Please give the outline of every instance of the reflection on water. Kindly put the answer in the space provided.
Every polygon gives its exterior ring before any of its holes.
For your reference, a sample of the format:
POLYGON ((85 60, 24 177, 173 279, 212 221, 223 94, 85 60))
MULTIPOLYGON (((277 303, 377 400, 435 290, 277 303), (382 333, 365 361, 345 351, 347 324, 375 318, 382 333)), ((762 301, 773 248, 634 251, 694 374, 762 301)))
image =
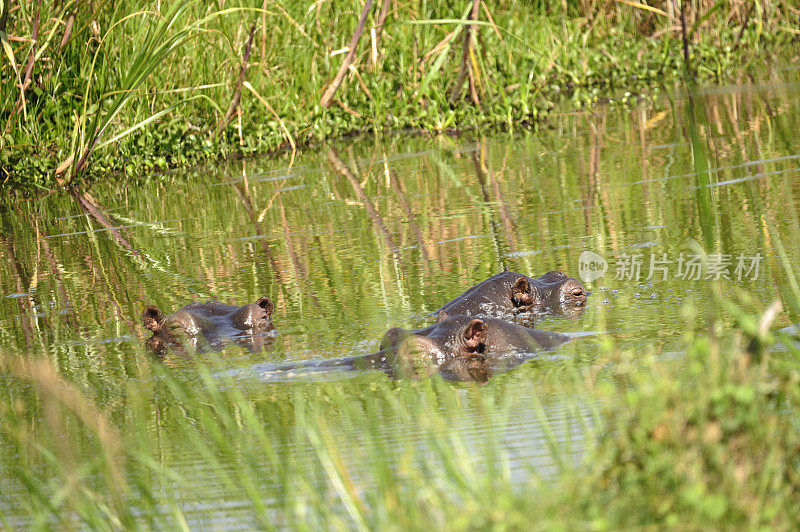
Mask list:
MULTIPOLYGON (((295 386, 310 394, 315 382, 269 382, 259 377, 259 368, 274 368, 286 361, 320 361, 375 352, 381 336, 391 327, 418 328, 431 324, 431 313, 470 286, 506 268, 533 276, 556 269, 578 276, 579 255, 590 250, 607 262, 607 272, 587 285, 592 294, 583 313, 573 318, 547 317, 536 327, 577 336, 548 359, 525 363, 487 384, 535 390, 540 372, 559 365, 562 356, 591 363, 605 337, 630 350, 678 351, 684 331, 705 329, 709 315, 729 321, 712 296, 713 285, 725 293, 743 292, 764 304, 785 293, 791 281, 781 263, 799 267, 798 228, 800 99, 796 72, 782 72, 791 78, 760 84, 701 90, 690 98, 678 88, 663 98, 631 108, 600 108, 553 117, 539 132, 521 132, 516 139, 405 138, 344 143, 298 157, 294 166, 273 158, 234 160, 187 172, 174 172, 128 185, 101 183, 71 195, 59 194, 2 206, 0 244, 0 346, 21 353, 43 353, 53 359, 64 375, 84 389, 98 389, 98 399, 112 410, 125 408, 114 401, 128 378, 131 361, 145 355, 141 313, 147 304, 175 310, 192 301, 245 302, 266 294, 276 303, 272 319, 279 333, 270 347, 253 353, 237 348, 201 355, 224 374, 251 375, 241 382, 256 394, 291 394, 295 386), (738 257, 762 257, 757 274, 736 270, 738 257), (697 256, 697 276, 686 276, 687 260, 697 256), (711 271, 711 256, 723 262, 711 271)), ((502 439, 519 471, 534 467, 543 475, 554 467, 541 429, 542 411, 515 404, 515 418, 502 439)), ((565 408, 554 394, 545 415, 563 419, 557 438, 578 454, 586 406, 573 397, 565 408)), ((477 421, 473 391, 465 388, 464 408, 451 417, 476 447, 486 432, 500 428, 477 421)), ((167 463, 202 485, 201 458, 182 453, 185 441, 164 442, 167 463)), ((383 437, 425 445, 424 430, 387 418, 383 437)), ((383 374, 369 371, 340 380, 346 390, 362 390, 383 374)), ((235 516, 236 497, 222 494, 206 501, 235 516)), ((192 378, 189 364, 168 358, 182 376, 192 378)), ((786 296, 793 320, 798 310, 786 296)), ((313 378, 336 378, 333 371, 313 378)))

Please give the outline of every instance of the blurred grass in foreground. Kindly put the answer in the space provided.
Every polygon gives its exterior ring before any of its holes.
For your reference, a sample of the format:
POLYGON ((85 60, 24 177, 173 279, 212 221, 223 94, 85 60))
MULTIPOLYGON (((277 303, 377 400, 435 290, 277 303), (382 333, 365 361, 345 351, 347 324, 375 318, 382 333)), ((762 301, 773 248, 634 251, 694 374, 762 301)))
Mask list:
MULTIPOLYGON (((281 526, 366 529, 475 528, 549 528, 556 524, 570 528, 613 529, 659 524, 692 528, 791 528, 800 516, 800 432, 796 429, 800 407, 800 351, 788 340, 781 352, 770 348, 775 335, 761 330, 755 352, 741 347, 753 338, 719 342, 713 328, 708 336, 686 338, 686 354, 668 358, 650 353, 621 353, 609 343, 603 356, 586 368, 567 362, 542 362, 540 393, 521 398, 512 380, 497 379, 490 387, 454 386, 436 379, 419 382, 374 380, 359 393, 336 384, 315 384, 316 391, 251 395, 247 387, 217 378, 198 363, 199 381, 186 382, 158 362, 139 361, 139 378, 130 379, 124 396, 125 413, 113 420, 44 361, 2 354, 4 401, 0 408, 4 504, 20 505, 36 527, 175 528, 212 522, 234 509, 240 523, 266 528, 281 526), (545 432, 583 408, 585 449, 578 457, 553 438, 548 444, 557 472, 543 477, 532 468, 512 481, 508 454, 498 442, 499 431, 488 431, 478 448, 469 445, 447 418, 468 403, 480 411, 490 425, 514 419, 513 407, 521 401, 537 405, 545 432), (198 457, 211 492, 195 487, 190 467, 179 472, 168 465, 168 439, 183 439, 198 457), (425 432, 424 443, 401 439, 389 450, 380 428, 388 418, 404 417, 425 432), (569 406, 558 415, 541 408, 555 394, 569 406), (213 506, 220 492, 238 502, 227 510, 213 506), (356 456, 343 454, 354 437, 360 442, 356 456)), ((738 318, 746 330, 749 318, 742 312, 738 318)))
MULTIPOLYGON (((665 157, 675 165, 627 165, 630 150, 603 149, 601 140, 618 138, 636 147, 634 127, 616 132, 614 117, 588 121, 592 134, 561 160, 543 137, 526 140, 522 154, 551 154, 534 160, 544 172, 500 162, 518 157, 509 147, 496 153, 478 146, 470 160, 441 149, 408 167, 407 191, 423 191, 419 214, 407 215, 382 179, 388 167, 363 165, 367 193, 332 173, 291 191, 281 182, 248 182, 244 171, 233 184, 210 186, 206 175, 189 177, 190 201, 152 201, 183 185, 179 178, 159 185, 157 194, 125 197, 130 211, 101 210, 119 225, 138 212, 155 212, 136 248, 120 233, 94 231, 101 223, 71 203, 92 197, 59 197, 50 204, 30 202, 3 213, 6 274, 2 279, 9 317, 4 323, 0 378, 0 521, 8 528, 183 528, 207 526, 386 529, 563 528, 615 529, 654 526, 687 528, 792 528, 800 517, 800 356, 795 338, 769 331, 779 309, 768 301, 779 296, 789 318, 796 321, 798 293, 793 243, 800 240, 793 176, 792 151, 793 103, 757 99, 768 113, 733 94, 659 115, 675 126, 658 128, 675 147, 665 157), (304 294, 321 294, 322 307, 343 312, 309 313, 307 329, 320 328, 327 346, 344 335, 335 326, 350 308, 348 324, 365 321, 360 296, 374 299, 394 251, 362 206, 351 215, 345 201, 329 202, 328 197, 386 202, 378 211, 394 224, 439 213, 424 239, 403 232, 404 244, 420 239, 420 249, 397 275, 408 302, 387 287, 386 305, 407 313, 435 303, 420 287, 433 276, 424 269, 423 243, 497 226, 497 239, 513 250, 554 249, 568 239, 588 235, 590 244, 608 238, 614 253, 642 240, 635 228, 660 224, 672 232, 659 243, 679 249, 685 238, 714 243, 707 251, 764 250, 769 300, 755 286, 723 284, 695 299, 709 315, 682 305, 686 325, 679 349, 660 349, 656 338, 623 348, 626 332, 604 334, 601 353, 531 362, 480 387, 447 384, 438 380, 392 382, 375 373, 331 383, 275 383, 228 381, 198 361, 168 368, 119 339, 133 332, 138 298, 173 303, 199 293, 247 296, 267 289, 284 294, 287 308, 304 294), (533 213, 516 248, 496 209, 470 209, 468 218, 453 218, 453 209, 482 194, 481 159, 496 172, 507 198, 523 176, 534 176, 538 187, 526 190, 520 216, 533 213), (522 443, 545 449, 553 466, 518 460, 502 437, 524 435, 517 416, 524 407, 534 412, 544 439, 522 443), (354 275, 338 234, 297 230, 325 226, 358 227, 357 249, 370 259, 369 275, 354 275), (237 238, 258 235, 260 220, 249 213, 262 211, 265 230, 294 237, 254 258, 237 238), (582 221, 583 211, 563 207, 584 190, 598 206, 582 221), (188 208, 201 214, 171 226, 161 221, 179 217, 188 208), (303 271, 321 272, 310 285, 298 284, 303 271), (285 217, 282 202, 310 208, 285 217), (543 217, 560 208, 568 213, 548 226, 543 217), (214 229, 226 233, 225 240, 198 241, 214 229), (290 270, 293 252, 297 279, 269 277, 290 270), (714 116, 736 116, 741 121, 703 119, 700 108, 714 116), (713 186, 709 195, 695 188, 734 181, 736 186, 713 186), (40 234, 47 225, 62 238, 51 240, 40 234), (316 204, 312 183, 327 191, 316 204), (321 261, 326 268, 304 268, 303 261, 321 261), (644 200, 645 183, 654 188, 653 201, 644 200), (339 292, 348 296, 327 304, 323 298, 339 292), (284 267, 268 269, 272 253, 284 267), (486 426, 476 439, 466 429, 486 426), (571 170, 586 155, 585 171, 571 170), (709 326, 696 334, 698 320, 709 326), (424 165, 439 172, 428 177, 424 165)), ((468 263, 468 279, 477 279, 503 256, 486 246, 443 252, 431 267, 450 280, 453 293, 468 263)), ((575 250, 562 250, 515 264, 533 271, 547 264, 575 265, 575 250)), ((634 321, 655 337, 666 316, 639 308, 634 321)))

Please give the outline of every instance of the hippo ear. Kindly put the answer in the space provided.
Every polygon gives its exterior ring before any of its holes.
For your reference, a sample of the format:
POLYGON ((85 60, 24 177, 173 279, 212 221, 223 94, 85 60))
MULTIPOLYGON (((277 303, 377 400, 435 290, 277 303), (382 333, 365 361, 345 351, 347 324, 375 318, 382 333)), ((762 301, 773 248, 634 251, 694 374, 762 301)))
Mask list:
POLYGON ((525 306, 533 303, 533 297, 530 284, 527 277, 521 276, 514 284, 512 287, 512 301, 515 306, 525 306))
POLYGON ((257 305, 265 310, 268 317, 270 317, 274 310, 274 305, 271 300, 267 297, 260 297, 256 302, 257 305))
POLYGON ((481 319, 472 319, 469 324, 465 328, 463 333, 467 350, 471 352, 482 352, 485 347, 487 332, 487 326, 481 319))
POLYGON ((443 321, 449 318, 449 316, 446 312, 446 311, 443 310, 439 312, 436 322, 438 323, 443 321))
POLYGON ((144 311, 142 315, 142 320, 144 327, 154 332, 158 332, 161 328, 164 317, 163 313, 155 306, 149 305, 144 311))

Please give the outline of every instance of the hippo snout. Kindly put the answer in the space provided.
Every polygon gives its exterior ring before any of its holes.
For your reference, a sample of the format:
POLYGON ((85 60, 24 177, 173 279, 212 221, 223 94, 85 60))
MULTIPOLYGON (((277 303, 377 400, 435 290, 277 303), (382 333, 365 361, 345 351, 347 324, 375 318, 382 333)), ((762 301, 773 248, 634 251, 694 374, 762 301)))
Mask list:
POLYGON ((586 302, 588 293, 581 283, 575 279, 568 279, 562 287, 562 301, 569 303, 582 304, 586 302))

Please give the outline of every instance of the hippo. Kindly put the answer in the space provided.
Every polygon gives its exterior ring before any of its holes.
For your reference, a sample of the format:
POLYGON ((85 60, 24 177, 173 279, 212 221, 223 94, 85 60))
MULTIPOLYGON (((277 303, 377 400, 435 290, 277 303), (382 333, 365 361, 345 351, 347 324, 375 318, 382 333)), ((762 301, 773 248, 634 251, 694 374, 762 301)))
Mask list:
POLYGON ((146 343, 147 347, 161 357, 170 349, 174 349, 183 355, 183 347, 190 346, 199 352, 222 349, 229 343, 234 342, 253 351, 261 349, 274 335, 274 327, 270 318, 275 307, 268 297, 261 297, 255 302, 239 307, 214 301, 189 303, 177 311, 165 316, 156 306, 147 306, 142 315, 143 325, 154 334, 146 343))
POLYGON ((380 351, 395 375, 416 379, 426 377, 438 372, 447 380, 487 382, 493 373, 504 372, 544 352, 552 350, 568 341, 570 337, 560 334, 522 326, 492 317, 477 318, 473 316, 461 315, 450 316, 447 312, 440 312, 437 322, 427 327, 411 331, 399 328, 391 328, 384 336, 380 345, 380 351))
POLYGON ((436 311, 437 316, 444 312, 450 315, 468 315, 478 317, 513 318, 523 313, 542 314, 558 314, 570 317, 576 317, 584 311, 587 294, 581 282, 559 271, 550 271, 535 279, 513 271, 505 271, 495 275, 472 287, 436 311))
POLYGON ((496 373, 506 372, 527 361, 555 348, 568 341, 570 337, 560 334, 521 326, 496 318, 479 318, 461 315, 450 316, 446 313, 440 313, 439 321, 422 329, 410 330, 395 327, 386 332, 380 344, 380 351, 371 354, 343 357, 321 361, 317 360, 286 363, 272 367, 271 372, 318 371, 323 370, 381 370, 392 378, 422 379, 438 373, 447 380, 461 382, 473 381, 484 384, 496 373))
POLYGON ((573 319, 579 317, 585 310, 587 300, 589 293, 578 279, 569 277, 563 272, 555 270, 546 273, 536 278, 528 278, 534 294, 534 312, 538 314, 548 314, 564 316, 573 319))

